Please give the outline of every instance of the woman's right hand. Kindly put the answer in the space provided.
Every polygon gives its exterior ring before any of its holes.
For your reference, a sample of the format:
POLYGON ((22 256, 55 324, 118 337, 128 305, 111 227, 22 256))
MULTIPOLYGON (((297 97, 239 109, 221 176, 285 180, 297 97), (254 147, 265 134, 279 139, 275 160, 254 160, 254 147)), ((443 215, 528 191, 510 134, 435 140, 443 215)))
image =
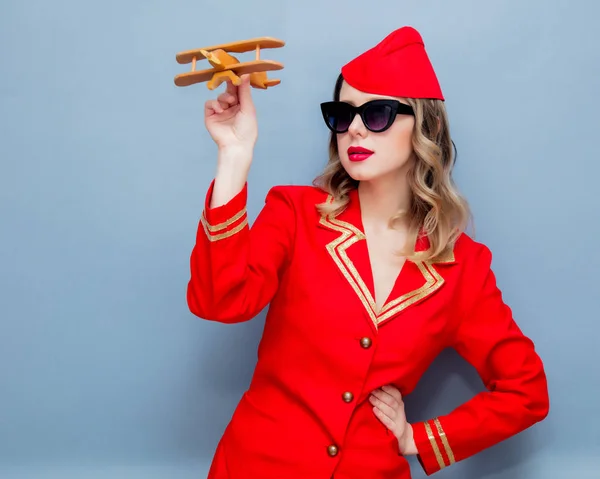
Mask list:
POLYGON ((246 152, 251 153, 257 140, 258 131, 255 107, 252 99, 249 75, 241 75, 242 82, 240 86, 235 86, 228 80, 226 91, 218 96, 217 99, 208 100, 205 104, 205 126, 221 152, 227 151, 246 152))

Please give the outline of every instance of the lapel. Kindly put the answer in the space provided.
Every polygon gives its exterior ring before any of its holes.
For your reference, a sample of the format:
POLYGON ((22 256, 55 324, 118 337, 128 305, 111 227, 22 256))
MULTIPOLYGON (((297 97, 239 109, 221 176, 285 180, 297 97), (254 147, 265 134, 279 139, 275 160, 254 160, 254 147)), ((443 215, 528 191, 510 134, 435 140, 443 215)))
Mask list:
MULTIPOLYGON (((336 233, 325 246, 329 254, 356 296, 360 300, 375 332, 383 323, 388 321, 410 306, 422 301, 443 286, 444 280, 432 262, 407 260, 401 270, 389 295, 380 311, 376 309, 373 277, 364 229, 362 222, 358 193, 356 189, 349 191, 349 203, 346 209, 335 218, 327 217, 320 217, 320 225, 336 233)), ((417 241, 415 251, 427 250, 428 241, 425 237, 417 241)), ((435 263, 453 264, 455 259, 453 254, 449 259, 435 263)), ((327 201, 332 201, 333 197, 329 194, 327 201)))

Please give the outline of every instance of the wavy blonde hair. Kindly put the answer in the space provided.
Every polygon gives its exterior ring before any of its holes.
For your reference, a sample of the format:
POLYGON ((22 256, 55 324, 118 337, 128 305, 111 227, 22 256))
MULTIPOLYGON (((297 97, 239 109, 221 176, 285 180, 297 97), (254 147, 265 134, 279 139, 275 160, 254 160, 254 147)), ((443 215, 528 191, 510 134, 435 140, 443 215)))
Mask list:
MULTIPOLYGON (((412 193, 409 211, 400 211, 390 219, 390 227, 394 227, 400 219, 408 219, 409 228, 407 245, 413 245, 410 249, 402 248, 399 253, 414 261, 442 261, 452 255, 453 246, 458 238, 466 229, 472 217, 468 203, 459 192, 451 175, 455 158, 446 109, 443 101, 435 99, 419 99, 408 98, 404 99, 414 110, 415 122, 412 138, 415 160, 407 175, 408 183, 412 193), (430 246, 427 250, 418 253, 414 252, 414 245, 421 236, 427 237, 430 246)), ((324 216, 335 217, 345 209, 349 201, 348 192, 358 187, 359 182, 350 177, 342 165, 339 157, 336 134, 331 133, 329 144, 329 160, 323 172, 313 180, 313 184, 331 195, 334 199, 316 205, 320 214, 324 216)), ((340 74, 334 90, 334 99, 338 101, 343 78, 340 74)))

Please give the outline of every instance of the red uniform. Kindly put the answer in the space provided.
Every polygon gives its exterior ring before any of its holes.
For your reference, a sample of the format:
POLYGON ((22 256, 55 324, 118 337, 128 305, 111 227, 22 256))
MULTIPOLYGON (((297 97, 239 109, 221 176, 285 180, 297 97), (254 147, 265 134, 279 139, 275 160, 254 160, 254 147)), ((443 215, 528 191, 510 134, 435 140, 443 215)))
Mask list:
MULTIPOLYGON (((409 463, 400 453, 397 440, 376 417, 368 400, 371 391, 390 383, 407 396, 436 356, 447 347, 455 348, 478 371, 487 389, 450 413, 413 425, 419 460, 427 475, 464 459, 523 430, 545 417, 549 409, 545 372, 531 340, 522 334, 496 285, 489 248, 462 234, 451 256, 439 263, 406 262, 384 307, 376 314, 373 283, 357 191, 351 191, 349 207, 336 218, 321 218, 314 205, 325 200, 328 194, 312 186, 278 186, 271 189, 252 229, 248 225, 246 208, 247 186, 224 206, 209 209, 213 183, 210 187, 191 260, 191 277, 187 294, 189 308, 197 317, 229 324, 250 320, 270 303, 254 375, 218 445, 208 479, 410 479, 409 463)), ((421 241, 418 251, 428 246, 421 241)))

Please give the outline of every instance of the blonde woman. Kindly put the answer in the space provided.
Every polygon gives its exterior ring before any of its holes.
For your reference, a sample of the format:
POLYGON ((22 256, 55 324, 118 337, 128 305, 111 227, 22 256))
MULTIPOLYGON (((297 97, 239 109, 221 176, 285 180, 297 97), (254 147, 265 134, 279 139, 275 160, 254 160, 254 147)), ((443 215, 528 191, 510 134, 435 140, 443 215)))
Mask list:
POLYGON ((503 299, 491 268, 491 251, 465 234, 470 209, 452 181, 453 150, 442 92, 418 31, 404 26, 342 67, 332 100, 321 104, 322 116, 331 133, 329 163, 312 186, 274 186, 267 195, 264 206, 250 229, 246 213, 247 179, 258 129, 248 78, 205 104, 205 123, 219 150, 216 176, 210 185, 191 258, 191 274, 187 294, 189 309, 205 320, 234 323, 250 320, 269 304, 256 370, 218 445, 209 473, 209 479, 317 479, 407 479, 411 477, 406 456, 415 455, 428 475, 519 433, 547 416, 549 404, 545 371, 531 340, 522 334, 503 299), (445 348, 454 347, 479 373, 487 389, 447 414, 414 424, 407 423, 403 402, 436 356, 445 348))

